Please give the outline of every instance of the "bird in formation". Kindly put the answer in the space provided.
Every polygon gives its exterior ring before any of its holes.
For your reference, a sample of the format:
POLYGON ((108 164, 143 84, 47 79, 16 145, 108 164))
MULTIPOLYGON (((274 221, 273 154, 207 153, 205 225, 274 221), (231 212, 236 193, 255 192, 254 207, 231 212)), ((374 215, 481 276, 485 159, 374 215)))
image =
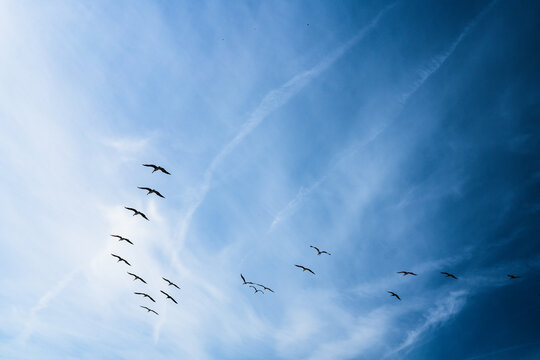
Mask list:
POLYGON ((261 287, 263 288, 263 289, 271 292, 273 293, 275 292, 271 289, 261 284, 254 284, 261 287))
POLYGON ((134 277, 134 279, 132 280, 136 281, 134 280, 139 280, 146 284, 147 284, 145 280, 144 280, 140 277, 135 274, 128 272, 126 272, 130 275, 134 277))
POLYGON ((306 267, 299 265, 294 265, 299 268, 300 268, 304 271, 308 271, 315 275, 315 273, 310 269, 306 267))
POLYGON ((315 249, 318 252, 317 255, 325 254, 332 255, 326 251, 322 251, 318 249, 318 248, 314 246, 310 246, 310 247, 315 249))
POLYGON ((395 293, 391 291, 386 291, 392 295, 390 296, 393 296, 397 298, 399 300, 401 300, 399 296, 395 293))
POLYGON ((161 290, 160 291, 164 294, 165 294, 167 298, 172 300, 174 303, 178 304, 176 300, 168 294, 165 292, 161 290))
POLYGON ((159 315, 157 312, 145 306, 139 306, 147 310, 147 312, 152 312, 156 314, 157 315, 159 315))
POLYGON ((458 278, 454 275, 447 272, 442 272, 440 273, 447 276, 445 277, 451 277, 455 279, 456 279, 458 278))
POLYGON ((144 297, 150 298, 149 299, 153 302, 155 302, 155 300, 149 295, 145 293, 138 292, 134 292, 134 294, 141 295, 144 297))
POLYGON ((521 278, 519 276, 511 275, 512 274, 507 274, 507 276, 511 279, 516 279, 521 278))
POLYGON ((112 256, 118 259, 117 263, 118 262, 123 262, 130 266, 132 265, 127 261, 121 257, 117 255, 111 253, 112 256))
POLYGON ((134 212, 133 216, 138 215, 142 216, 144 219, 149 220, 144 213, 141 212, 133 208, 127 207, 124 208, 126 209, 134 212))
POLYGON ((152 164, 143 164, 143 166, 148 167, 152 167, 154 170, 151 172, 153 173, 158 170, 166 174, 170 175, 170 173, 166 170, 163 167, 152 164))
POLYGON ((169 280, 165 278, 162 277, 162 279, 166 281, 167 283, 168 281, 168 286, 173 286, 179 289, 180 289, 178 286, 169 280))
POLYGON ((140 189, 148 191, 147 195, 153 193, 162 198, 166 198, 163 195, 156 190, 148 187, 137 187, 140 189))
POLYGON ((250 285, 249 287, 253 288, 255 290, 254 294, 257 294, 255 293, 260 292, 264 294, 264 293, 263 291, 258 289, 254 286, 250 285))
POLYGON ((396 272, 399 274, 403 274, 403 276, 409 275, 413 275, 416 276, 418 275, 412 272, 405 271, 396 272))
POLYGON ((250 284, 254 285, 256 283, 246 281, 243 275, 241 273, 240 275, 243 281, 243 285, 250 284))
POLYGON ((111 235, 109 236, 115 237, 119 239, 118 241, 125 241, 133 245, 133 244, 130 240, 119 235, 111 235))

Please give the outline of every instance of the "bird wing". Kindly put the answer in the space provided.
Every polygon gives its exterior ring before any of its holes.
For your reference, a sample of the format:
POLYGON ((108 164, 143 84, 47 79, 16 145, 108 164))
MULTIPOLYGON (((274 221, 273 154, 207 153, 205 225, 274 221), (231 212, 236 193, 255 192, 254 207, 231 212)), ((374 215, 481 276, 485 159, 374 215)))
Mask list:
POLYGON ((151 311, 157 315, 159 315, 156 311, 152 310, 151 311))
POLYGON ((134 276, 134 280, 137 280, 135 279, 139 277, 138 276, 132 273, 128 272, 127 272, 129 275, 134 276))
POLYGON ((144 213, 140 212, 139 213, 144 219, 149 220, 144 213))
POLYGON ((332 255, 326 251, 321 251, 321 253, 325 253, 329 255, 332 255))
POLYGON ((171 285, 179 289, 180 289, 176 284, 172 283, 169 285, 171 285))
POLYGON ((167 296, 169 296, 167 293, 161 290, 160 291, 167 296))
POLYGON ((138 212, 136 209, 128 207, 125 207, 125 209, 127 209, 136 213, 138 212))
POLYGON ((399 296, 396 294, 395 295, 397 299, 398 297, 398 300, 401 300, 399 296))
POLYGON ((143 164, 143 166, 150 167, 155 168, 153 169, 157 168, 157 166, 152 164, 143 164))
POLYGON ((124 259, 121 260, 124 261, 127 265, 131 266, 131 264, 127 261, 124 259))
POLYGON ((295 265, 295 266, 300 268, 305 269, 304 267, 299 265, 295 265))
POLYGON ((132 243, 129 239, 125 238, 123 240, 133 245, 133 241, 132 243))
POLYGON ((155 190, 153 192, 158 196, 162 198, 165 198, 162 194, 155 190))
POLYGON ((310 272, 315 275, 315 274, 311 269, 307 268, 305 269, 310 272))
POLYGON ((117 255, 111 253, 112 256, 119 259, 120 262, 121 257, 117 255))
POLYGON ((167 279, 163 277, 161 278, 170 284, 171 282, 167 279))
POLYGON ((155 302, 155 301, 151 296, 147 295, 145 296, 148 297, 151 301, 155 302))
POLYGON ((111 237, 115 237, 121 239, 122 239, 122 236, 118 235, 110 235, 111 237))
POLYGON ((315 251, 316 249, 318 253, 319 252, 321 251, 316 247, 314 246, 310 246, 310 247, 315 249, 315 251))
POLYGON ((242 281, 243 279, 243 281, 245 285, 246 281, 243 275, 241 274, 240 274, 242 281))
POLYGON ((164 168, 160 167, 159 170, 166 174, 170 175, 170 173, 166 170, 164 168))
POLYGON ((152 191, 152 189, 147 187, 139 187, 137 188, 142 189, 148 191, 152 191))
POLYGON ((150 309, 144 306, 139 306, 141 307, 149 311, 150 311, 150 309))

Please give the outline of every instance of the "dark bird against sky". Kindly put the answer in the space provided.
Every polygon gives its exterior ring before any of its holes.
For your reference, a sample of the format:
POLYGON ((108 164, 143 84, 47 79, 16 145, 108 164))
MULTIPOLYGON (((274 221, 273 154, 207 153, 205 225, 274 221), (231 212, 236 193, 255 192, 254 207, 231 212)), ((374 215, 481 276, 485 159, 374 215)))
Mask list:
POLYGON ((142 278, 135 274, 128 272, 126 272, 130 275, 134 277, 134 279, 132 280, 136 281, 134 280, 139 280, 144 283, 146 284, 146 280, 145 282, 142 278))
POLYGON ((446 275, 446 277, 451 277, 455 279, 456 279, 458 278, 454 275, 446 272, 442 272, 440 273, 446 275))
POLYGON ((168 281, 168 286, 173 286, 179 289, 181 288, 179 287, 174 283, 167 279, 163 277, 161 278, 166 281, 167 283, 168 281))
POLYGON ((175 303, 177 304, 177 301, 172 297, 168 294, 162 290, 159 290, 164 294, 165 294, 167 298, 171 300, 175 303))
POLYGON ((154 170, 151 172, 153 173, 158 170, 166 174, 170 175, 170 173, 163 168, 163 167, 152 164, 143 164, 143 166, 148 167, 152 167, 154 170))
POLYGON ((263 290, 267 290, 274 293, 275 292, 271 289, 261 284, 254 284, 259 286, 263 288, 265 289, 263 290))
POLYGON ((418 276, 416 275, 418 274, 411 272, 405 271, 396 272, 399 274, 403 274, 403 276, 410 275, 418 276))
POLYGON ((391 291, 386 291, 392 295, 390 296, 393 296, 397 298, 399 300, 401 300, 399 296, 395 293, 391 291))
POLYGON ((254 294, 257 294, 255 293, 260 292, 264 294, 264 293, 263 291, 256 288, 256 287, 252 285, 248 286, 252 288, 255 290, 254 294))
POLYGON ((310 269, 306 267, 299 265, 295 265, 295 266, 303 269, 303 271, 308 271, 315 275, 315 273, 310 269))
POLYGON ((318 250, 320 249, 314 246, 310 246, 310 247, 315 249, 318 252, 317 255, 325 254, 332 255, 326 251, 324 251, 318 250))
POLYGON ((138 215, 142 216, 144 219, 149 220, 144 213, 141 212, 133 208, 127 207, 124 208, 126 209, 134 212, 133 216, 138 215))
POLYGON ((145 293, 138 292, 134 292, 134 294, 141 295, 148 298, 152 301, 155 302, 155 300, 149 295, 145 293))
POLYGON ((130 240, 119 235, 111 235, 109 236, 115 237, 119 239, 118 241, 125 241, 133 245, 133 244, 130 240))
POLYGON ((516 279, 521 278, 519 276, 511 275, 512 274, 507 274, 507 276, 511 279, 516 279))
POLYGON ((111 253, 112 256, 118 259, 117 263, 118 262, 123 262, 130 266, 132 265, 127 261, 121 257, 117 255, 111 253))
POLYGON ((147 195, 153 193, 162 198, 165 198, 162 194, 157 191, 157 190, 149 188, 150 187, 137 187, 140 189, 148 191, 147 195))
POLYGON ((145 306, 139 306, 147 310, 147 312, 152 312, 156 314, 157 315, 159 315, 157 312, 145 306))

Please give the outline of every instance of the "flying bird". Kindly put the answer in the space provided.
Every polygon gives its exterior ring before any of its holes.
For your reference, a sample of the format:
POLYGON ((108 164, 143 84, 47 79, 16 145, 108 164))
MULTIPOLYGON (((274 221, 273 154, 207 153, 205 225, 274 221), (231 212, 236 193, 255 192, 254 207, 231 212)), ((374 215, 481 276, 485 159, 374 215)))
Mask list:
POLYGON ((310 269, 306 267, 299 265, 295 265, 295 266, 303 269, 303 271, 308 271, 315 275, 315 273, 310 269))
POLYGON ((147 312, 152 312, 156 314, 157 315, 159 315, 157 312, 145 306, 139 306, 147 310, 147 312))
POLYGON ((119 239, 119 241, 125 241, 133 245, 133 244, 130 240, 119 235, 111 235, 109 236, 115 237, 119 239))
POLYGON ((146 187, 137 187, 140 189, 148 191, 147 195, 148 195, 152 193, 153 193, 162 198, 165 198, 162 194, 157 191, 157 190, 146 187))
POLYGON ((171 285, 179 289, 180 289, 178 286, 169 280, 165 278, 162 277, 162 279, 169 283, 168 286, 172 286, 171 285))
POLYGON ((507 274, 507 276, 511 279, 516 279, 520 278, 520 276, 510 275, 512 274, 507 274))
POLYGON ((121 257, 117 255, 111 253, 112 256, 117 258, 119 260, 116 262, 121 262, 121 261, 126 263, 127 265, 131 266, 131 264, 127 261, 121 257))
POLYGON ((326 251, 320 251, 317 247, 313 246, 310 246, 310 247, 315 249, 318 253, 317 255, 325 254, 332 255, 326 251))
POLYGON ((249 287, 253 288, 255 290, 254 294, 257 294, 255 293, 260 292, 264 294, 264 293, 263 291, 258 289, 254 286, 250 285, 249 287))
POLYGON ((240 273, 241 278, 243 281, 243 285, 248 284, 248 281, 247 283, 243 275, 241 274, 240 273))
POLYGON ((261 284, 254 284, 259 286, 263 288, 265 289, 263 290, 267 290, 274 293, 275 292, 271 289, 261 284))
POLYGON ((403 274, 403 276, 410 275, 418 276, 416 275, 418 274, 411 272, 405 271, 396 272, 399 274, 403 274))
POLYGON ((152 167, 154 170, 151 172, 153 173, 158 170, 166 174, 170 175, 170 173, 166 170, 163 167, 152 164, 143 164, 143 166, 148 167, 152 167))
POLYGON ((145 293, 138 292, 134 292, 134 294, 141 295, 148 298, 152 301, 155 302, 155 300, 149 295, 145 293))
POLYGON ((124 208, 126 209, 134 212, 133 216, 137 215, 141 215, 144 219, 149 220, 144 213, 141 212, 133 208, 127 207, 124 208))
POLYGON ((167 298, 172 300, 174 303, 178 304, 177 301, 168 294, 165 292, 161 290, 160 291, 164 294, 165 294, 167 298))
POLYGON ((399 296, 395 293, 391 291, 386 291, 392 295, 390 296, 393 296, 397 298, 399 300, 401 300, 399 296))
POLYGON ((146 284, 146 281, 145 281, 140 277, 135 274, 128 272, 126 272, 130 275, 134 277, 134 279, 132 280, 136 281, 134 280, 139 280, 146 284))
POLYGON ((452 274, 446 272, 442 272, 440 273, 446 275, 446 277, 451 277, 455 279, 457 279, 457 277, 452 274))

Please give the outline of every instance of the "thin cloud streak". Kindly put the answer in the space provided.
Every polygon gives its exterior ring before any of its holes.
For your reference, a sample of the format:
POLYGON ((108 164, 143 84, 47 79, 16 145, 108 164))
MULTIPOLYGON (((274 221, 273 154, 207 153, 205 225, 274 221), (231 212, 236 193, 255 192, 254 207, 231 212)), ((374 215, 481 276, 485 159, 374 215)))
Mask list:
MULTIPOLYGON (((306 188, 302 187, 293 199, 289 201, 285 207, 277 213, 270 226, 270 230, 274 229, 276 225, 292 215, 300 208, 304 200, 325 181, 338 165, 361 148, 367 145, 376 139, 393 121, 397 115, 394 118, 371 132, 366 138, 350 146, 348 150, 344 151, 344 155, 340 156, 327 173, 318 179, 311 185, 306 188)), ((401 107, 397 110, 398 114, 407 102, 432 75, 439 70, 441 66, 445 63, 465 37, 470 31, 479 21, 493 6, 497 0, 494 0, 472 21, 468 24, 452 44, 443 53, 432 58, 428 63, 428 65, 419 71, 419 78, 411 84, 410 88, 398 97, 398 102, 401 107)))
POLYGON ((381 10, 370 23, 363 28, 359 33, 336 49, 328 56, 312 68, 301 73, 295 76, 280 87, 269 92, 263 99, 259 105, 252 113, 235 136, 218 154, 211 162, 204 174, 203 181, 197 198, 186 212, 184 217, 181 222, 180 233, 180 240, 183 241, 189 227, 193 215, 204 200, 210 188, 216 170, 226 157, 235 149, 237 145, 257 127, 271 113, 285 104, 315 78, 331 66, 355 45, 360 41, 372 30, 376 27, 382 16, 395 6, 394 3, 381 10))

